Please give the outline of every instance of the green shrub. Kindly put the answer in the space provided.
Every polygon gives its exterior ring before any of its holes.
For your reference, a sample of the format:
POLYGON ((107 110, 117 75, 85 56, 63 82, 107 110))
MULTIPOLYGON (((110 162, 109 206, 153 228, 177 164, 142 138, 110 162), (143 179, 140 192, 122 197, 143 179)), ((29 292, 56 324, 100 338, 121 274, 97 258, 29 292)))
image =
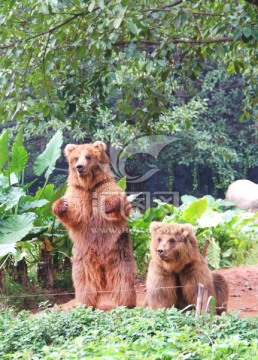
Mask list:
POLYGON ((184 314, 173 308, 166 310, 154 310, 137 308, 130 310, 123 308, 117 308, 109 312, 94 311, 90 308, 77 308, 68 312, 46 311, 34 316, 26 312, 22 312, 15 315, 11 310, 0 313, 0 359, 43 359, 47 360, 84 359, 173 359, 257 359, 258 343, 257 339, 258 319, 240 319, 233 315, 224 314, 220 317, 215 317, 211 319, 209 314, 203 314, 199 319, 195 319, 195 312, 184 314))

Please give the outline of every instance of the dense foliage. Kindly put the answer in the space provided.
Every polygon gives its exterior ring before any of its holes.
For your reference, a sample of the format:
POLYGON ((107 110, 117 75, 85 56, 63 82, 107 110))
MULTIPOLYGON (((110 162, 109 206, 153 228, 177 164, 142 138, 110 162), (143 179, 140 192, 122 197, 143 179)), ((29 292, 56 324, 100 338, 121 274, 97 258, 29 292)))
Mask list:
POLYGON ((40 359, 49 360, 72 359, 168 359, 224 359, 233 358, 245 360, 257 359, 258 344, 257 339, 258 323, 257 319, 240 319, 234 316, 225 314, 220 317, 211 318, 207 313, 196 319, 193 312, 183 314, 175 309, 153 311, 149 309, 142 309, 138 308, 131 310, 120 308, 105 313, 97 310, 78 308, 65 313, 57 311, 41 313, 32 317, 27 312, 21 312, 16 316, 10 311, 0 312, 0 359, 40 359))
POLYGON ((46 1, 28 0, 19 1, 7 0, 0 4, 0 73, 1 77, 0 88, 1 99, 0 110, 0 120, 6 124, 13 120, 26 122, 29 129, 33 123, 37 127, 41 124, 53 126, 62 121, 59 125, 70 129, 76 125, 88 135, 95 133, 101 134, 104 128, 107 137, 116 143, 125 138, 160 130, 160 122, 175 105, 174 94, 180 90, 183 79, 197 79, 200 70, 206 67, 206 59, 213 62, 222 61, 229 73, 236 73, 244 75, 247 100, 252 103, 256 75, 255 56, 255 45, 258 37, 256 5, 245 1, 194 1, 188 2, 181 0, 173 2, 146 0, 138 1, 110 0, 88 1, 50 0, 46 1))

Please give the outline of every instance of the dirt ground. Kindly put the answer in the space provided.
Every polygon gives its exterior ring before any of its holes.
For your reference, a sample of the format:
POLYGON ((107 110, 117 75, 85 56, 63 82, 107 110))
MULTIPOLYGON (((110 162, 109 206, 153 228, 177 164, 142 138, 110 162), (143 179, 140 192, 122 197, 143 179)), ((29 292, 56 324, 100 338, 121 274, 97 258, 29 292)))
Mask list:
MULTIPOLYGON (((245 266, 243 267, 239 267, 219 270, 218 272, 224 275, 229 285, 229 294, 228 311, 231 312, 238 311, 240 317, 258 317, 258 266, 245 266)), ((140 280, 136 282, 135 288, 137 295, 137 306, 142 307, 144 304, 146 292, 144 281, 140 280)), ((115 307, 115 303, 114 302, 109 294, 103 294, 100 299, 97 307, 104 310, 109 310, 115 307)), ((60 306, 62 309, 67 310, 71 309, 76 304, 76 300, 74 299, 60 306)))

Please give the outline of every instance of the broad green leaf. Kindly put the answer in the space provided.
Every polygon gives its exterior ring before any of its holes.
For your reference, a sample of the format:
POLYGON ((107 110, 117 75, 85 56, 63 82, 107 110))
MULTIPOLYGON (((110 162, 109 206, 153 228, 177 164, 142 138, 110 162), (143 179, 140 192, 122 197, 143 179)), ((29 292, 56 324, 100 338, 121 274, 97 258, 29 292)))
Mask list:
POLYGON ((49 200, 49 202, 45 207, 42 215, 44 216, 48 216, 53 215, 52 212, 52 205, 54 202, 56 200, 63 196, 66 190, 67 186, 66 184, 62 184, 54 193, 52 189, 51 188, 52 184, 48 184, 44 190, 43 194, 42 195, 45 199, 49 200), (46 189, 46 193, 45 191, 46 189))
POLYGON ((35 195, 35 199, 41 199, 43 198, 49 200, 53 197, 55 193, 54 186, 53 184, 47 184, 47 185, 44 189, 40 188, 39 187, 35 195), (43 193, 42 191, 43 189, 43 193))
POLYGON ((63 141, 63 137, 62 133, 59 129, 49 142, 46 147, 45 151, 40 155, 37 158, 34 165, 34 173, 39 176, 46 170, 45 177, 46 178, 50 177, 49 176, 53 171, 55 167, 55 164, 57 160, 61 155, 61 148, 63 141))
POLYGON ((9 167, 9 171, 13 173, 17 174, 21 171, 25 169, 27 162, 28 158, 28 154, 24 147, 22 146, 14 146, 13 148, 11 161, 9 167))
POLYGON ((13 148, 16 147, 24 146, 23 145, 23 132, 24 126, 20 126, 14 142, 13 144, 13 148))
POLYGON ((13 257, 14 259, 14 265, 16 266, 18 262, 22 260, 27 254, 26 252, 20 250, 20 248, 16 248, 15 250, 16 250, 13 257))
POLYGON ((194 225, 196 224, 196 222, 206 210, 208 205, 208 202, 206 198, 202 198, 192 202, 183 212, 182 215, 182 219, 183 219, 188 222, 189 222, 194 225))
POLYGON ((15 245, 16 244, 0 244, 0 258, 4 256, 5 256, 10 253, 14 254, 16 252, 15 245))
POLYGON ((217 212, 210 209, 209 209, 203 213, 201 217, 197 220, 197 223, 200 228, 213 227, 215 227, 219 225, 222 221, 222 214, 217 212))
POLYGON ((0 168, 2 168, 5 164, 8 159, 9 152, 8 151, 9 132, 9 131, 10 130, 5 130, 2 134, 0 138, 0 168))
POLYGON ((181 200, 183 204, 187 204, 192 202, 196 200, 197 200, 197 198, 193 196, 189 195, 183 195, 181 198, 181 200))
POLYGON ((29 202, 24 203, 22 206, 22 211, 27 211, 27 210, 40 208, 47 204, 48 202, 48 200, 44 199, 40 200, 37 200, 29 202))
MULTIPOLYGON (((5 205, 5 211, 7 211, 11 209, 16 206, 19 202, 20 198, 25 195, 25 193, 23 189, 18 187, 12 187, 5 193, 0 194, 0 202, 1 206, 5 205)), ((0 230, 1 232, 1 228, 0 230)))
POLYGON ((10 215, 2 220, 0 224, 0 244, 14 244, 17 242, 22 240, 33 228, 33 223, 36 219, 36 215, 33 213, 25 213, 27 214, 17 215, 10 215))

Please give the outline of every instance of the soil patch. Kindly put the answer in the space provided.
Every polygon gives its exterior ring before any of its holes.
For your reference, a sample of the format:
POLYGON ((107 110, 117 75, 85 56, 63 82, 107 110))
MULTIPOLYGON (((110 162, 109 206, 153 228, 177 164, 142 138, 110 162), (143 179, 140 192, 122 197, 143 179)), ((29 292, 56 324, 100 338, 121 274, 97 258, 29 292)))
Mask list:
MULTIPOLYGON (((240 317, 258 317, 258 266, 244 266, 242 267, 237 267, 216 271, 224 275, 229 285, 229 296, 228 311, 231 312, 238 311, 240 317)), ((144 306, 146 291, 144 279, 136 282, 135 288, 137 293, 137 306, 142 307, 144 306)), ((114 308, 115 304, 109 293, 101 295, 99 302, 97 307, 106 311, 114 308)), ((61 308, 65 310, 69 310, 76 305, 76 300, 74 299, 62 305, 61 308)))

